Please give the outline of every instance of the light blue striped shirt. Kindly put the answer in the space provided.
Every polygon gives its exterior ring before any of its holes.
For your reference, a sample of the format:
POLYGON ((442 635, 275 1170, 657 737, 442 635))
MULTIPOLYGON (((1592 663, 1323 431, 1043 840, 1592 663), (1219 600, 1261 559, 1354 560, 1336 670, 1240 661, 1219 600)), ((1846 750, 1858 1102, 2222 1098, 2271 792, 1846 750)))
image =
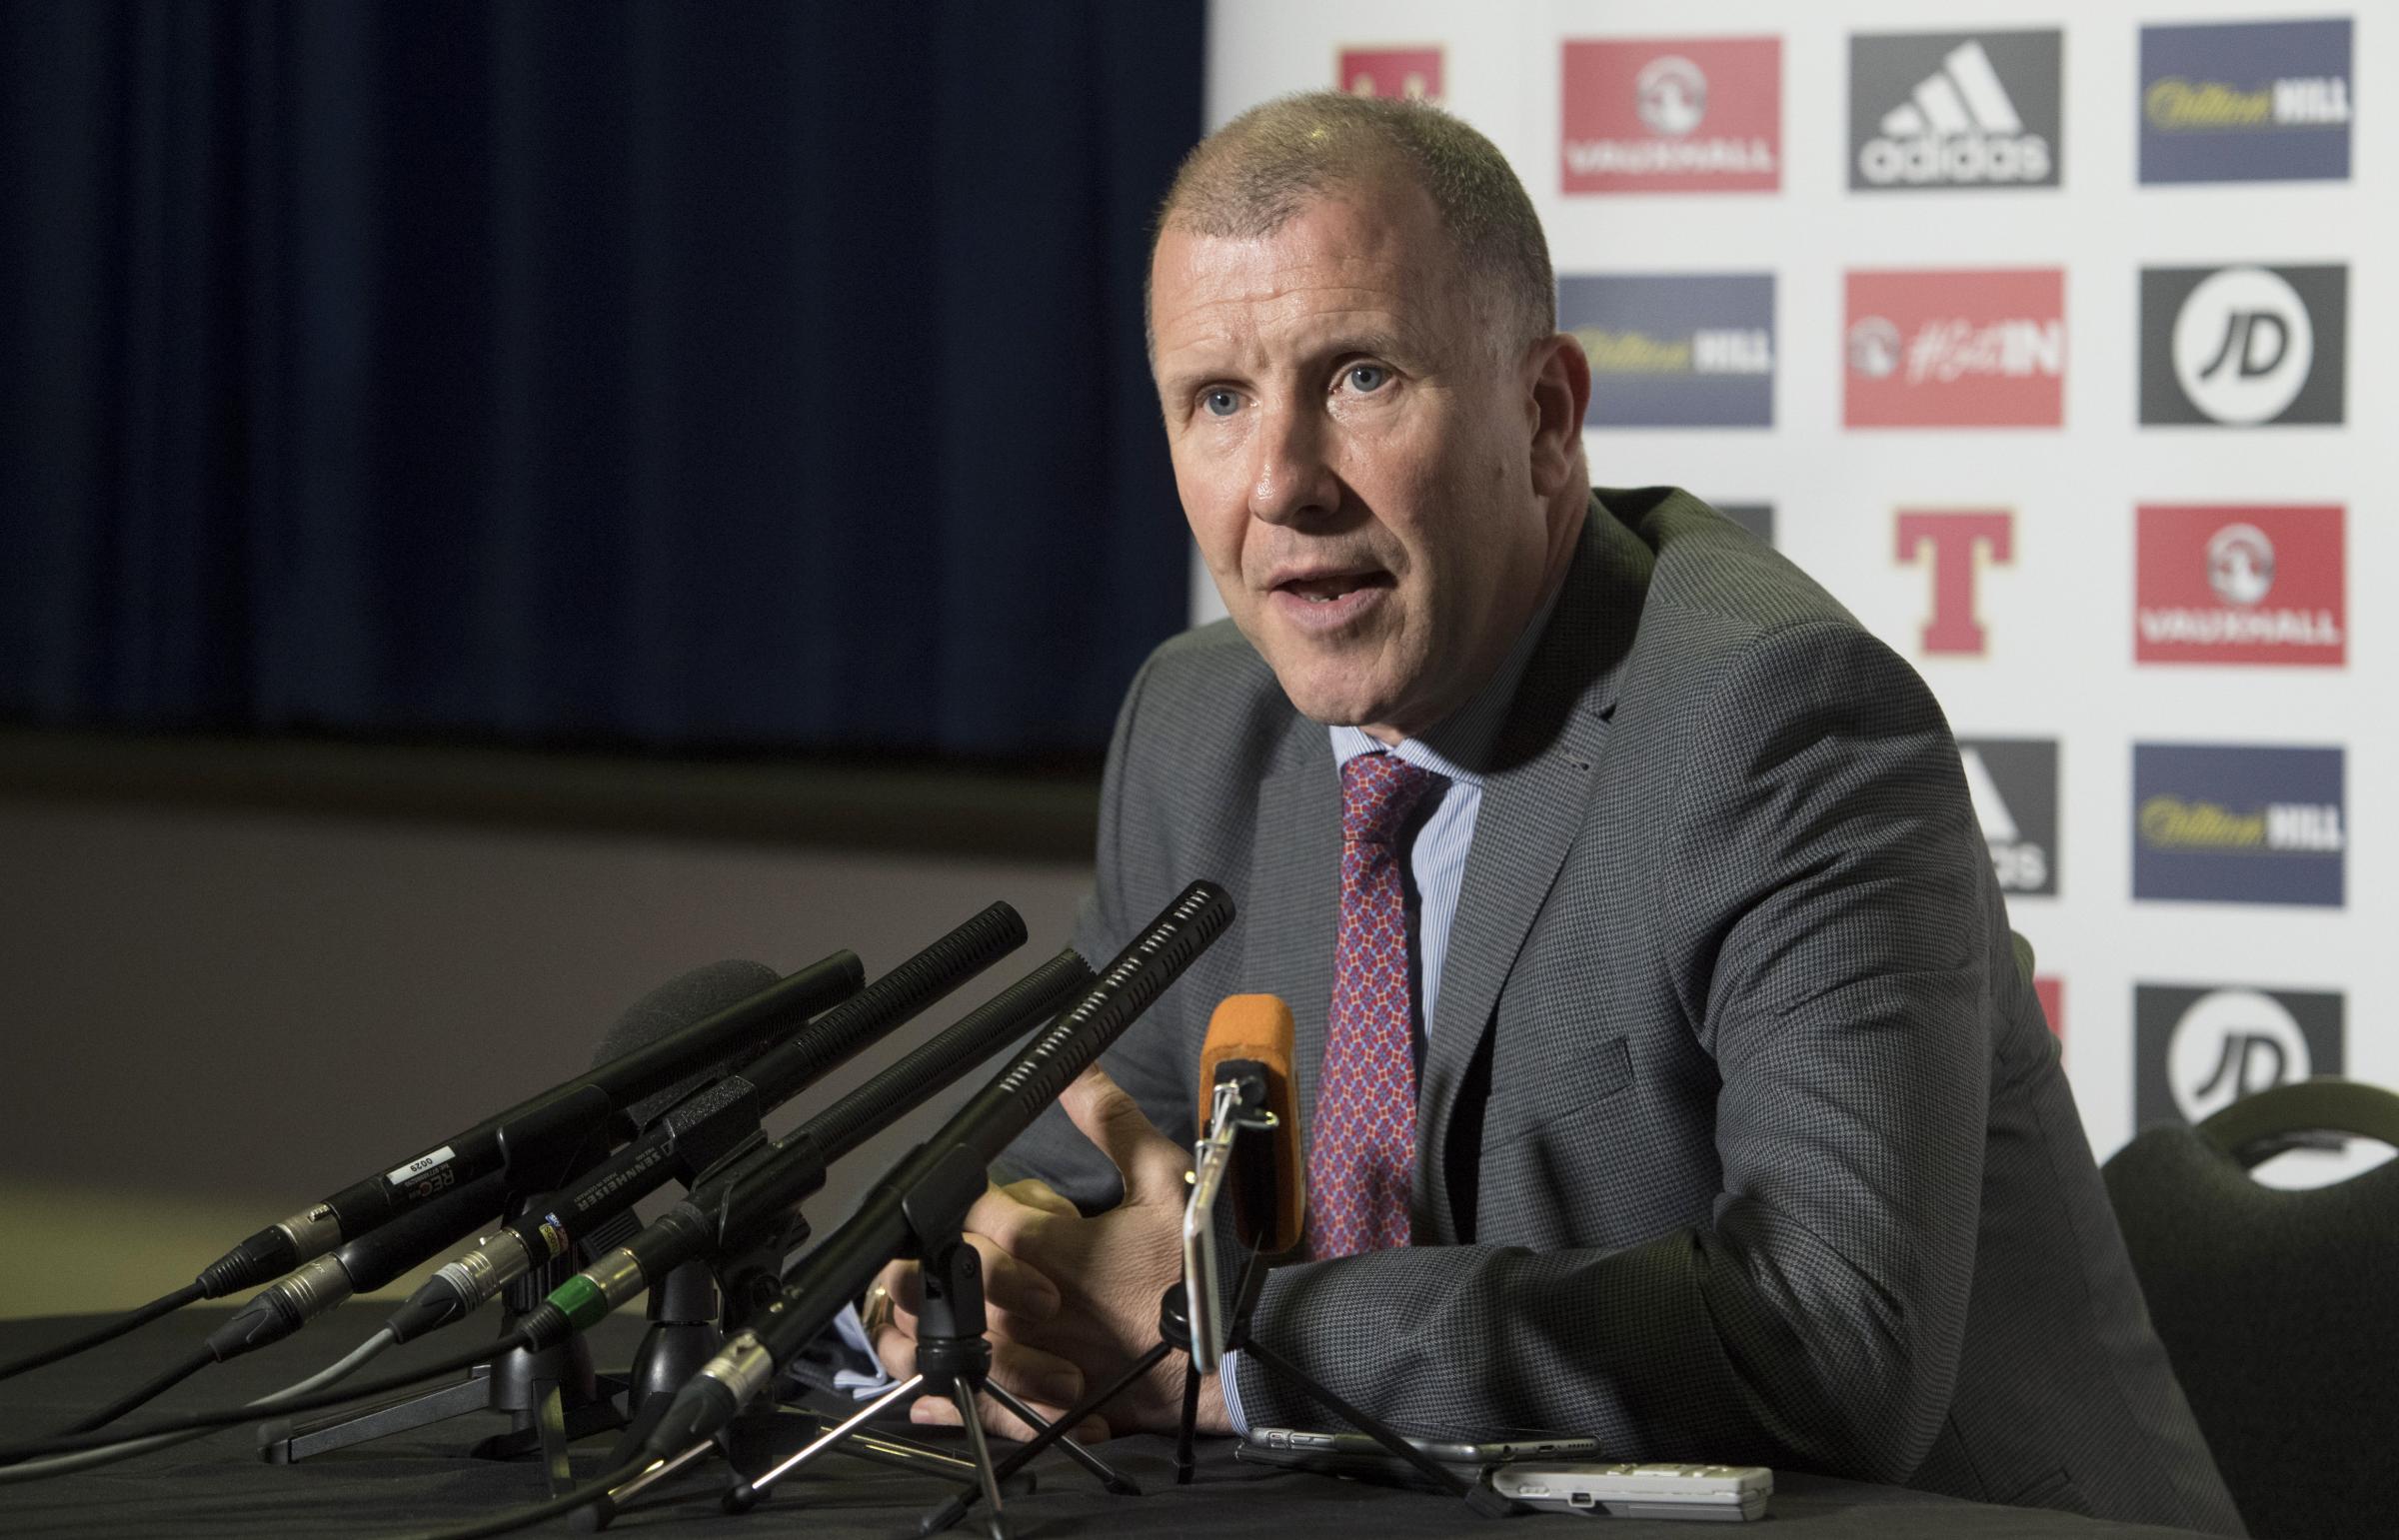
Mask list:
MULTIPOLYGON (((1414 828, 1402 874, 1414 977, 1411 993, 1412 1038, 1417 1066, 1421 1067, 1425 1035, 1431 1022, 1483 791, 1484 775, 1475 767, 1487 764, 1526 667, 1557 599, 1553 591, 1534 615, 1494 675, 1462 706, 1420 738, 1403 740, 1387 752, 1442 778, 1409 815, 1414 828)), ((1358 756, 1387 748, 1353 725, 1328 728, 1336 770, 1358 756)), ((1227 1353, 1219 1373, 1227 1412, 1235 1429, 1245 1434, 1249 1426, 1239 1404, 1237 1381, 1238 1353, 1227 1353)))

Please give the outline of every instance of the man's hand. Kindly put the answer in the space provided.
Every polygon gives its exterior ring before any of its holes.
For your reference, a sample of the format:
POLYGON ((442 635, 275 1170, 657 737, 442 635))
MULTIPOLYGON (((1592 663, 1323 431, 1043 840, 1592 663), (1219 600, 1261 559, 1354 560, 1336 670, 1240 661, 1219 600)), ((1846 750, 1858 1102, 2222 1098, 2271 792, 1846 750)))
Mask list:
MULTIPOLYGON (((1042 1182, 1028 1181, 991 1188, 970 1212, 966 1225, 987 1269, 987 1289, 996 1307, 992 1322, 996 1378, 1048 1415, 1123 1372, 1157 1340, 1161 1301, 1182 1273, 1181 1219, 1188 1192, 1189 1152, 1157 1131, 1131 1097, 1095 1065, 1061 1096, 1069 1118, 1118 1166, 1126 1196, 1120 1206, 1088 1219, 1042 1182)), ((1103 1410, 1107 1430, 1170 1430, 1179 1423, 1185 1357, 1175 1353, 1103 1410)), ((877 1346, 894 1374, 913 1369, 917 1282, 914 1263, 887 1268, 882 1280, 898 1305, 892 1327, 879 1335, 877 1346)), ((1231 1432, 1217 1380, 1202 1382, 1199 1422, 1202 1431, 1231 1432)), ((921 1422, 956 1423, 955 1406, 927 1398, 912 1413, 921 1422)), ((1009 1437, 1027 1436, 1020 1423, 987 1402, 986 1426, 1009 1437)))

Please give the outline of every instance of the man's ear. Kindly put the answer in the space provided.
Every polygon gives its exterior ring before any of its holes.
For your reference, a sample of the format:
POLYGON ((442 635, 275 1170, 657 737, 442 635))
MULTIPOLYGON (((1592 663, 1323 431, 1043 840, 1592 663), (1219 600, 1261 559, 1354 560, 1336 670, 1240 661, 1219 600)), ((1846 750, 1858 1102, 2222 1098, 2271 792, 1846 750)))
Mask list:
POLYGON ((1532 490, 1541 497, 1555 496, 1575 472, 1580 460, 1581 431, 1590 396, 1591 380, 1588 359, 1578 341, 1569 334, 1557 333, 1530 346, 1524 363, 1532 490))

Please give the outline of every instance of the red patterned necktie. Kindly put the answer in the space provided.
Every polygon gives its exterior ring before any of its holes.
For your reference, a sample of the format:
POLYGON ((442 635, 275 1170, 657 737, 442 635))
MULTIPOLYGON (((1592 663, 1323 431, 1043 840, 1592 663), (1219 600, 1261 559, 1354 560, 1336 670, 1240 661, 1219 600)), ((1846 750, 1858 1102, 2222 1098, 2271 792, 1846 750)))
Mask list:
POLYGON ((1416 1102, 1411 1023, 1409 952, 1397 834, 1409 811, 1437 776, 1383 752, 1354 756, 1343 768, 1343 843, 1334 978, 1308 1158, 1309 1250, 1319 1259, 1409 1244, 1416 1102))

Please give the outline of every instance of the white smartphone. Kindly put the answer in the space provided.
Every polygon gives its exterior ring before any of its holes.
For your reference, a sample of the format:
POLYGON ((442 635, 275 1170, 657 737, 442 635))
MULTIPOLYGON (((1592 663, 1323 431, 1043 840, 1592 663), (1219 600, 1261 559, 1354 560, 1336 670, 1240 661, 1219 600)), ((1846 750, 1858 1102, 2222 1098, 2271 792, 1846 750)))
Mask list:
POLYGON ((1772 1472, 1765 1467, 1668 1463, 1574 1464, 1545 1462, 1504 1464, 1490 1473, 1491 1486, 1503 1496, 1534 1509, 1620 1517, 1730 1521, 1754 1520, 1764 1515, 1772 1488, 1772 1472))

